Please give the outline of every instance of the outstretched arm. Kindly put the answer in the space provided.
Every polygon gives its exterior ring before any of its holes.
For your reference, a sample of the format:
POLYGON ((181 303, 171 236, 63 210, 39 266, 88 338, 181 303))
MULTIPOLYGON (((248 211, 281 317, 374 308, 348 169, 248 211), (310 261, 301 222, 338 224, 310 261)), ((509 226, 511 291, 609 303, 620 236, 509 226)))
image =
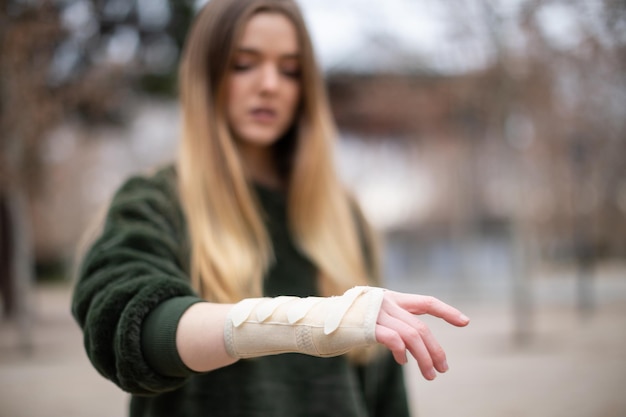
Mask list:
POLYGON ((465 326, 470 321, 460 311, 432 297, 408 294, 367 287, 358 287, 339 297, 324 298, 312 297, 305 299, 290 297, 247 299, 235 305, 227 304, 199 303, 193 305, 184 313, 179 323, 176 340, 180 356, 185 365, 195 371, 204 372, 232 364, 239 358, 251 357, 290 352, 297 352, 318 356, 333 356, 344 353, 350 348, 379 342, 390 349, 398 363, 407 363, 406 350, 415 357, 425 378, 432 380, 435 376, 435 370, 444 373, 447 369, 445 353, 428 328, 416 315, 427 314, 439 317, 456 326, 465 326))

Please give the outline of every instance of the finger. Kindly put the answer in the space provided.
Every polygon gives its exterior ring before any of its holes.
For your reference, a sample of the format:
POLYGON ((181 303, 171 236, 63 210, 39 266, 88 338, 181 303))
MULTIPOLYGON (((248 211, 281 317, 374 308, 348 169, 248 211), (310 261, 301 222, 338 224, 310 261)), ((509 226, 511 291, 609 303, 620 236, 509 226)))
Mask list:
POLYGON ((436 374, 431 357, 424 343, 418 330, 410 326, 404 322, 390 315, 383 310, 378 319, 378 323, 383 326, 393 330, 399 334, 408 350, 416 360, 422 374, 427 380, 431 380, 435 378, 436 374))
POLYGON ((443 319, 449 323, 461 327, 465 326, 469 323, 470 319, 457 309, 445 303, 434 297, 414 294, 410 294, 388 291, 399 306, 413 314, 428 314, 443 319))
POLYGON ((430 330, 430 328, 417 317, 408 312, 392 302, 385 303, 383 307, 388 314, 404 322, 418 331, 425 346, 428 351, 436 370, 443 373, 447 371, 448 367, 445 352, 430 330))
POLYGON ((377 342, 383 344, 391 351, 394 358, 398 364, 402 365, 407 363, 408 361, 406 354, 406 347, 399 334, 393 330, 377 324, 375 332, 377 342))

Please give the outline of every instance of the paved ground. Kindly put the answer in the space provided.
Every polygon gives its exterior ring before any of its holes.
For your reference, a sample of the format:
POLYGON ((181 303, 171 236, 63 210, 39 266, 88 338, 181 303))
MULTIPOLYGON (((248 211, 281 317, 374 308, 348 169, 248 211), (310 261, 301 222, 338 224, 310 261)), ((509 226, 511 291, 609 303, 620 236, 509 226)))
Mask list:
MULTIPOLYGON (((447 351, 451 370, 430 383, 418 377, 415 366, 406 366, 406 374, 415 416, 512 417, 626 417, 626 277, 620 273, 597 282, 599 298, 595 313, 585 319, 580 318, 571 302, 549 302, 539 296, 532 318, 532 338, 526 346, 513 344, 513 318, 508 303, 458 299, 465 313, 473 319, 466 329, 455 329, 431 320, 431 328, 447 351)), ((0 323, 0 417, 100 417, 121 417, 126 415, 126 396, 110 383, 99 376, 88 362, 82 349, 81 334, 69 314, 69 291, 67 287, 38 287, 32 297, 36 306, 32 335, 33 348, 30 354, 19 348, 21 337, 12 323, 0 323)), ((537 284, 551 294, 572 287, 561 282, 561 290, 552 283, 537 284)))

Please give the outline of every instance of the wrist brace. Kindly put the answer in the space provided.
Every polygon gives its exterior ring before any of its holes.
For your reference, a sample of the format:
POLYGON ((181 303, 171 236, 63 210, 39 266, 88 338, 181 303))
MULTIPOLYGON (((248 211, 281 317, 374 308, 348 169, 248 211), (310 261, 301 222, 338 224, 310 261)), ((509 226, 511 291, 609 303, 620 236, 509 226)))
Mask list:
POLYGON ((328 357, 340 355, 356 347, 376 344, 375 330, 384 292, 381 288, 358 286, 347 291, 342 296, 332 297, 316 297, 300 298, 296 297, 256 298, 245 299, 234 305, 228 314, 225 325, 225 346, 229 355, 236 358, 247 358, 291 352, 295 352, 321 357, 328 357))

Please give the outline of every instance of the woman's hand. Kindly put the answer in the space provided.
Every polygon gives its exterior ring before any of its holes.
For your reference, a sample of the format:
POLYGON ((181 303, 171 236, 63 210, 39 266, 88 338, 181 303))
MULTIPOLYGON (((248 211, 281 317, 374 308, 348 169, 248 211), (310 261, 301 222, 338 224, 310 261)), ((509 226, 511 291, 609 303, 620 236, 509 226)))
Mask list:
POLYGON ((436 376, 436 370, 442 373, 448 370, 445 353, 429 329, 416 315, 427 314, 441 318, 453 325, 460 327, 466 326, 469 322, 469 318, 453 307, 431 296, 408 294, 391 291, 386 291, 383 300, 376 327, 376 340, 391 350, 396 361, 401 364, 407 363, 407 349, 416 360, 423 376, 428 380, 433 380, 436 376))

